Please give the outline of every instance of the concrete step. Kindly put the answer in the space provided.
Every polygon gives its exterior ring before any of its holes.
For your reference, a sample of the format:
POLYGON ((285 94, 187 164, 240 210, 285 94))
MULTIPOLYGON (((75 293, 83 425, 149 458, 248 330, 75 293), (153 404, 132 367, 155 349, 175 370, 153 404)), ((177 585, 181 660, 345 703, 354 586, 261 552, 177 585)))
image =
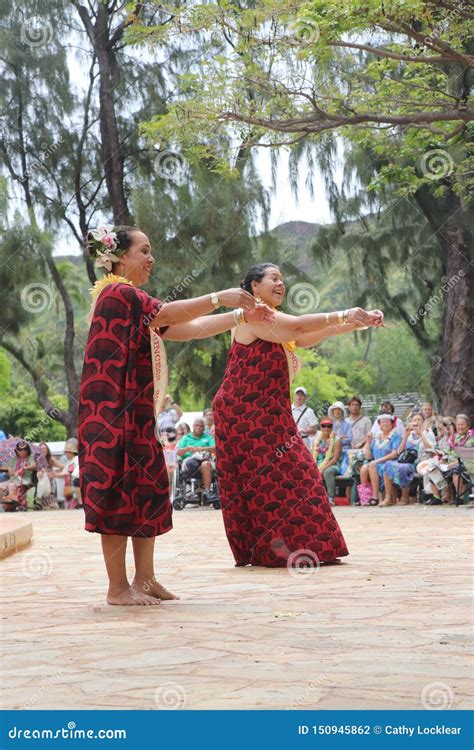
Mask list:
POLYGON ((0 516, 0 559, 8 556, 22 549, 30 544, 33 534, 33 526, 31 520, 22 513, 13 513, 15 514, 2 513, 0 516))

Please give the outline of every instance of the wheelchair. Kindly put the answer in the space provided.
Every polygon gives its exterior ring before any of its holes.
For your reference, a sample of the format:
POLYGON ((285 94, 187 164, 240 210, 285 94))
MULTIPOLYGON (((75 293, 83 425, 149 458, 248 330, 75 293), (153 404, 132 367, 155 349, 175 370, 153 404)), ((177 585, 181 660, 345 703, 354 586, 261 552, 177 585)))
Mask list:
POLYGON ((193 477, 186 479, 182 468, 182 462, 179 462, 174 474, 171 484, 171 495, 173 508, 176 510, 183 510, 188 505, 207 506, 211 506, 218 511, 221 507, 217 477, 217 472, 213 465, 211 486, 207 494, 208 498, 204 497, 204 490, 200 473, 193 477))

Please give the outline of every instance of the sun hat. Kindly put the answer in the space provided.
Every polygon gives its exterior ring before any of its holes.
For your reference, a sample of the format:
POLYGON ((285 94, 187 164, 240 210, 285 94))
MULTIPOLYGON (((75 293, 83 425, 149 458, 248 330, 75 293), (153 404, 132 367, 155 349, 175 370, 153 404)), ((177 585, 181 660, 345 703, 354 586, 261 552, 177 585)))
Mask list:
POLYGON ((328 411, 328 415, 331 419, 333 410, 338 408, 342 410, 344 416, 346 416, 347 412, 346 407, 341 401, 336 401, 338 402, 334 402, 329 408, 328 411))

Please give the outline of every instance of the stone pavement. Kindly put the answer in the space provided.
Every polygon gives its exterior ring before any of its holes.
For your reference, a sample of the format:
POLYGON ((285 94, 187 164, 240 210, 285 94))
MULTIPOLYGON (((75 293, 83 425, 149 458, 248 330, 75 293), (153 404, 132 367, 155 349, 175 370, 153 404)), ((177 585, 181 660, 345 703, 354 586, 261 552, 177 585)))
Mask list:
POLYGON ((465 508, 430 508, 411 506, 402 508, 336 508, 336 512, 351 553, 339 566, 322 567, 305 575, 290 574, 287 569, 235 568, 226 542, 220 512, 209 509, 188 509, 174 514, 175 530, 157 540, 156 561, 159 580, 181 596, 181 601, 164 603, 157 607, 112 607, 104 604, 105 578, 98 536, 82 531, 82 511, 56 511, 31 514, 34 530, 32 545, 0 562, 4 644, 2 708, 147 709, 167 708, 214 709, 358 708, 363 709, 472 708, 471 654, 472 510, 465 508))

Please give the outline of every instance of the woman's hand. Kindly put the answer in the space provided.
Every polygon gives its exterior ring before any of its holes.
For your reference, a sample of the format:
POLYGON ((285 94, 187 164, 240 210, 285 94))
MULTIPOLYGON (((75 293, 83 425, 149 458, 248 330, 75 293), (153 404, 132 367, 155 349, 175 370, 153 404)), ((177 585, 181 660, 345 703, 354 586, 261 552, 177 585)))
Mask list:
POLYGON ((349 309, 348 314, 348 322, 358 328, 379 327, 384 325, 384 316, 383 312, 378 310, 366 311, 359 307, 349 309))
POLYGON ((246 311, 245 316, 246 321, 252 323, 265 322, 269 324, 273 324, 276 318, 274 309, 273 310, 265 304, 257 304, 254 310, 246 311))
POLYGON ((240 288, 233 288, 218 292, 219 304, 225 307, 236 308, 241 307, 246 311, 252 311, 256 308, 255 298, 248 292, 240 288))

